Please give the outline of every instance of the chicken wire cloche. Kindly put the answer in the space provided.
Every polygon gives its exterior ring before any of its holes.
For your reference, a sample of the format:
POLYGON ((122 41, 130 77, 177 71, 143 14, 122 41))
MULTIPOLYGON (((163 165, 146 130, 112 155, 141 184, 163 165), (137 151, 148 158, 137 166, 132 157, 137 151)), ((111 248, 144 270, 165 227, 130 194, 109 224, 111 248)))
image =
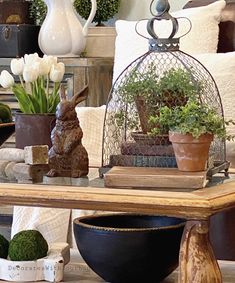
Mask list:
MULTIPOLYGON (((173 18, 169 13, 169 4, 167 0, 159 0, 156 4, 156 14, 152 13, 154 17, 148 21, 146 26, 149 36, 149 51, 138 58, 134 61, 123 71, 114 84, 109 96, 107 103, 104 125, 103 138, 102 172, 114 166, 149 167, 177 167, 173 149, 168 136, 168 129, 161 126, 161 122, 156 124, 156 119, 162 107, 166 106, 173 108, 180 106, 184 106, 192 96, 199 102, 213 107, 220 116, 223 117, 223 110, 218 89, 213 78, 206 68, 198 60, 179 50, 179 42, 180 38, 177 34, 179 23, 177 18, 173 18), (172 27, 171 35, 167 38, 159 38, 155 32, 156 28, 161 20, 171 21, 172 27)), ((210 176, 224 169, 226 174, 229 164, 226 160, 225 141, 221 139, 214 139, 210 149, 208 164, 208 175, 210 176)), ((135 29, 138 34, 138 22, 135 29)), ((191 28, 191 24, 189 20, 189 32, 191 28)), ((151 11, 152 9, 154 0, 151 4, 151 11)))

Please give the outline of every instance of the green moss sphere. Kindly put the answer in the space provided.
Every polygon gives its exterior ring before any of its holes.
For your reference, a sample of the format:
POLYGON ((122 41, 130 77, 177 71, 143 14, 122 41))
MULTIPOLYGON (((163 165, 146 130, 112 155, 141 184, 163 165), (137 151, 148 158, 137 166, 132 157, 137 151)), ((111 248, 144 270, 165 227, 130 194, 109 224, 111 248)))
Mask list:
POLYGON ((12 117, 11 110, 9 106, 2 103, 0 103, 0 123, 7 123, 12 122, 12 117))
POLYGON ((36 260, 40 258, 42 258, 46 256, 48 251, 48 245, 46 241, 40 232, 35 230, 25 230, 16 234, 10 242, 9 247, 9 256, 11 260, 16 261, 27 261, 36 260))
MULTIPOLYGON (((97 22, 97 25, 101 25, 102 22, 106 21, 114 16, 118 11, 120 4, 120 0, 97 0, 97 9, 96 14, 93 20, 93 22, 97 22)), ((89 0, 75 0, 74 5, 79 15, 86 19, 88 19, 89 16, 91 11, 91 1, 89 0)))
POLYGON ((0 234, 0 258, 2 258, 6 259, 8 255, 8 252, 9 244, 8 240, 4 239, 6 238, 0 234))

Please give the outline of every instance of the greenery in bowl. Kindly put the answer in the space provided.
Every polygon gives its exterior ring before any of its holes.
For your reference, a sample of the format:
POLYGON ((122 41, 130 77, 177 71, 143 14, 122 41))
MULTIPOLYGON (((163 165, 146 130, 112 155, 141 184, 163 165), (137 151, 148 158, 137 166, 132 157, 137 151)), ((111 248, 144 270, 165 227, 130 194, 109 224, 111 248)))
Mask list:
MULTIPOLYGON (((97 26, 103 25, 102 22, 106 21, 111 18, 117 13, 120 6, 120 0, 97 0, 97 11, 93 21, 97 23, 97 26)), ((43 22, 45 18, 47 10, 47 7, 43 0, 30 0, 31 3, 30 8, 30 15, 34 20, 37 25, 41 25, 43 22)), ((81 16, 86 19, 89 17, 91 9, 91 1, 89 0, 75 0, 74 3, 74 7, 80 16, 81 16)))
MULTIPOLYGON (((203 134, 209 133, 223 139, 231 139, 232 137, 226 134, 225 122, 223 116, 218 114, 215 110, 206 105, 199 102, 194 99, 189 99, 186 105, 173 108, 166 106, 160 109, 159 115, 150 117, 150 123, 153 125, 157 125, 156 127, 152 128, 151 133, 153 135, 157 135, 163 131, 164 132, 168 130, 175 132, 178 132, 182 134, 192 134, 193 137, 197 138, 203 134)), ((229 120, 226 124, 235 122, 229 120)))

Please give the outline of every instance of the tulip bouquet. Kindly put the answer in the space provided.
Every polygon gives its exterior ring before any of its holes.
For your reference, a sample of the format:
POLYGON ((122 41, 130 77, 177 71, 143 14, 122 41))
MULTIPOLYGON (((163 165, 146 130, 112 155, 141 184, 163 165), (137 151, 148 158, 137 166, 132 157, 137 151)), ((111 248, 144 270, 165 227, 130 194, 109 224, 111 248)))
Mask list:
POLYGON ((18 101, 20 109, 23 113, 29 114, 38 113, 55 113, 57 104, 59 103, 59 88, 65 72, 65 67, 63 63, 57 63, 57 57, 43 55, 43 58, 39 57, 37 53, 33 54, 26 54, 23 58, 11 60, 11 70, 14 75, 19 77, 20 83, 15 83, 14 78, 7 70, 3 70, 0 75, 0 83, 3 88, 11 88, 18 101), (53 88, 49 87, 49 82, 53 82, 53 88))

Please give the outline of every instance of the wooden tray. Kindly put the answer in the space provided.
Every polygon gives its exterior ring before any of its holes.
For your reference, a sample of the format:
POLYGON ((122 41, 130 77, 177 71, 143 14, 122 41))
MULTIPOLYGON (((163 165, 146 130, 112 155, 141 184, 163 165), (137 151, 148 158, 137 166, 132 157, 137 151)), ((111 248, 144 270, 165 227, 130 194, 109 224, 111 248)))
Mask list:
POLYGON ((176 168, 163 168, 141 167, 127 167, 115 166, 109 171, 104 175, 104 183, 106 187, 120 188, 155 189, 164 189, 189 191, 205 187, 207 183, 207 177, 206 171, 198 172, 184 172, 180 171, 176 168))
POLYGON ((1 145, 14 133, 15 129, 15 123, 11 122, 13 123, 1 123, 0 126, 0 145, 1 145))

